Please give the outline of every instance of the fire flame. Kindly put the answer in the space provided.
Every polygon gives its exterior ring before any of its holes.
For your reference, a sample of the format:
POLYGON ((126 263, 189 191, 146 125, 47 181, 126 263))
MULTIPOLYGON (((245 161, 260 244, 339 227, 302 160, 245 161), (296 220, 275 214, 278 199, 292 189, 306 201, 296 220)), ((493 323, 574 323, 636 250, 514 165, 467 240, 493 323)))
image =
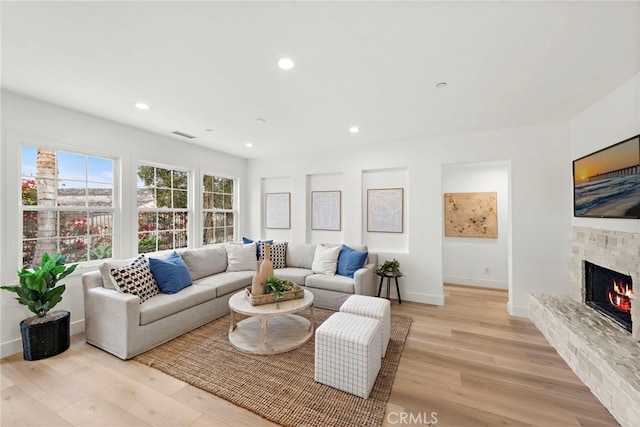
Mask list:
POLYGON ((630 313, 631 309, 631 296, 634 294, 630 285, 625 283, 618 283, 614 281, 613 288, 607 292, 609 301, 611 305, 620 311, 627 313, 630 313))

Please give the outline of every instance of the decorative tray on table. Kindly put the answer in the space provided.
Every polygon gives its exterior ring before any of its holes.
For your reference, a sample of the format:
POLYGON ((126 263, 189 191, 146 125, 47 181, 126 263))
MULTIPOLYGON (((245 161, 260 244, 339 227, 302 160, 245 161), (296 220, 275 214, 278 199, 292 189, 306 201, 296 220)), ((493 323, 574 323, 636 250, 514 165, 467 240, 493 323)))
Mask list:
POLYGON ((246 290, 247 297, 253 306, 279 302, 295 299, 304 298, 304 289, 293 282, 287 281, 282 281, 284 284, 281 291, 272 292, 260 295, 253 295, 251 291, 251 287, 247 287, 246 290))

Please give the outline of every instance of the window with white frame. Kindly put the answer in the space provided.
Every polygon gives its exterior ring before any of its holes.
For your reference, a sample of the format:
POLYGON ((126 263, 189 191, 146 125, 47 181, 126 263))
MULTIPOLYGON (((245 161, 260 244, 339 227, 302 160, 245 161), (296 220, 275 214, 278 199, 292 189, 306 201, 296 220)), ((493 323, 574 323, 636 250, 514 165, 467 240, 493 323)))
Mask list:
POLYGON ((209 175, 203 175, 203 245, 234 241, 235 233, 235 220, 236 214, 235 210, 234 193, 235 183, 233 179, 209 175))
POLYGON ((138 238, 138 252, 143 253, 187 247, 188 241, 189 195, 189 175, 186 171, 147 165, 139 165, 137 171, 138 238))
POLYGON ((45 252, 52 255, 60 251, 66 258, 66 263, 111 258, 112 254, 114 216, 116 212, 113 175, 115 161, 110 159, 46 148, 23 145, 21 151, 21 187, 22 245, 22 266, 26 268, 40 264, 40 259, 45 252))

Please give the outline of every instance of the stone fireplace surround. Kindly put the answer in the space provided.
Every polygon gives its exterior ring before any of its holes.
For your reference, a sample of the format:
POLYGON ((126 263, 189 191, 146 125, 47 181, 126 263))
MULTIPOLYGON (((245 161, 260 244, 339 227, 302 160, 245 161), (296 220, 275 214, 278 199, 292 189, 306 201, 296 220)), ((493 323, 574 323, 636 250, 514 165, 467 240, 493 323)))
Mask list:
POLYGON ((569 296, 530 295, 529 314, 532 321, 578 376, 611 413, 621 425, 639 427, 640 420, 640 234, 594 229, 582 227, 572 227, 570 249, 569 296), (584 304, 584 260, 631 276, 636 298, 632 302, 632 335, 612 321, 584 304))

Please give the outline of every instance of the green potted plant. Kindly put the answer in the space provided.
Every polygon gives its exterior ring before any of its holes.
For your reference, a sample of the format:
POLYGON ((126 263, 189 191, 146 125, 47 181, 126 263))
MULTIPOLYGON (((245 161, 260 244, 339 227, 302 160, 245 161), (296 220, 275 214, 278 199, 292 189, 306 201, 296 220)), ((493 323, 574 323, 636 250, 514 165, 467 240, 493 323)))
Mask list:
POLYGON ((376 274, 383 276, 399 277, 403 276, 400 270, 400 264, 398 260, 394 258, 393 260, 387 260, 376 269, 376 274))
POLYGON ((279 279, 275 277, 270 277, 266 279, 266 283, 264 289, 264 294, 276 294, 276 308, 280 309, 280 301, 284 300, 284 292, 293 292, 294 298, 300 298, 300 289, 297 284, 286 280, 279 279))
POLYGON ((77 264, 65 266, 66 257, 58 253, 52 258, 46 252, 42 257, 40 266, 33 266, 33 270, 24 268, 18 272, 19 285, 13 286, 4 286, 0 288, 18 294, 16 300, 21 304, 25 305, 36 315, 23 320, 20 324, 22 339, 24 360, 38 360, 56 355, 68 349, 70 344, 70 313, 66 311, 49 311, 61 301, 66 286, 56 284, 76 269, 77 264))

